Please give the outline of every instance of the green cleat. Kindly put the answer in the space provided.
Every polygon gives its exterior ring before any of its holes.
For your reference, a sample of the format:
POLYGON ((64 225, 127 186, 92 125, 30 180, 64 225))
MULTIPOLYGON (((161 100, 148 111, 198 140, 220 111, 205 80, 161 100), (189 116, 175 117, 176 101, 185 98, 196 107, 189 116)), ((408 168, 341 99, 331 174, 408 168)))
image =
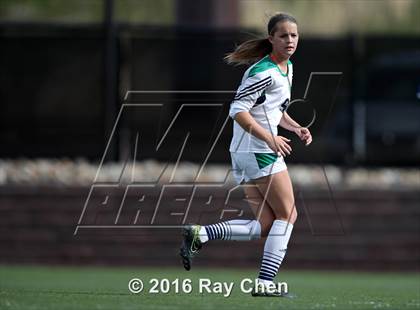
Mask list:
POLYGON ((189 225, 184 227, 182 232, 183 236, 183 241, 180 250, 180 256, 181 256, 184 268, 188 271, 191 269, 192 258, 196 256, 201 248, 202 248, 202 244, 199 237, 199 234, 201 226, 199 225, 189 225))

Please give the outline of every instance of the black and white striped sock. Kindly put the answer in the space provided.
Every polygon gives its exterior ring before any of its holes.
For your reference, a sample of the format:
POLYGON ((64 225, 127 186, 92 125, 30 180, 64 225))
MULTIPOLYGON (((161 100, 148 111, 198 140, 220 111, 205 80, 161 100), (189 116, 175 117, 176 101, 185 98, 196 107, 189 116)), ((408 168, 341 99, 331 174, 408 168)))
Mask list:
POLYGON ((203 226, 200 232, 200 241, 205 242, 208 240, 236 240, 243 241, 248 240, 259 239, 261 235, 261 227, 259 221, 255 220, 232 220, 230 221, 222 222, 209 225, 203 226))
POLYGON ((293 227, 294 226, 286 221, 280 220, 275 220, 273 223, 265 243, 263 256, 259 274, 258 279, 265 281, 272 281, 277 274, 279 268, 285 256, 287 248, 287 245, 289 241, 293 227))

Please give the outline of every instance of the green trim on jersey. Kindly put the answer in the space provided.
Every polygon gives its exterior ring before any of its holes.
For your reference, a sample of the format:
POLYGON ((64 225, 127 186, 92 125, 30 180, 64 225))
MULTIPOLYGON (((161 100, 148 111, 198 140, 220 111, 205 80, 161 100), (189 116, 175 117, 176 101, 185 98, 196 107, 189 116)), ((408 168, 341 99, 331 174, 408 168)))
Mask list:
POLYGON ((287 77, 288 75, 289 70, 287 68, 287 73, 283 73, 281 69, 278 67, 277 67, 280 73, 283 77, 287 77))
POLYGON ((258 164, 259 169, 263 169, 263 168, 276 162, 278 155, 274 153, 254 153, 256 159, 258 164))
POLYGON ((289 66, 290 65, 292 65, 292 63, 289 59, 287 62, 287 73, 283 73, 279 66, 276 67, 280 70, 279 71, 283 77, 288 77, 289 71, 290 73, 289 66))
POLYGON ((264 57, 253 66, 248 75, 248 77, 252 77, 258 73, 263 72, 269 69, 276 68, 280 73, 283 77, 287 77, 290 71, 288 66, 293 64, 292 63, 289 59, 287 62, 287 73, 283 73, 277 64, 273 62, 270 56, 268 55, 267 55, 264 57))
POLYGON ((272 62, 269 56, 270 55, 267 55, 264 57, 253 66, 248 75, 248 77, 251 77, 257 74, 258 73, 263 72, 267 70, 272 68, 276 68, 277 66, 276 64, 272 62))

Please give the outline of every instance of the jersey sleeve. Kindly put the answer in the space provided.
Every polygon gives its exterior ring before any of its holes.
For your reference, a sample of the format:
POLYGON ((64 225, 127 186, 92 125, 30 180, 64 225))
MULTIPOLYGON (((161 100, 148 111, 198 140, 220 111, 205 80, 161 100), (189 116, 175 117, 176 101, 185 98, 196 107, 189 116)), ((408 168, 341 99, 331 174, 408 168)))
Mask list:
POLYGON ((248 77, 243 81, 239 87, 231 104, 229 114, 230 118, 234 118, 237 113, 244 111, 249 111, 254 105, 264 92, 273 82, 272 78, 269 72, 265 71, 248 77))

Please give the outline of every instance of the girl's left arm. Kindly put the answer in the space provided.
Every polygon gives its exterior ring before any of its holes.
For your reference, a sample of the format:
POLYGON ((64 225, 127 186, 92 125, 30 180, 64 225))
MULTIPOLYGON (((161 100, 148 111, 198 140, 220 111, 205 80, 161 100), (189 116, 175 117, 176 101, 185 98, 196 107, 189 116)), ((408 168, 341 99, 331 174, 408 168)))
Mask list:
POLYGON ((283 112, 283 115, 280 121, 279 125, 283 128, 290 131, 295 133, 302 141, 305 141, 305 144, 308 145, 312 142, 312 136, 308 128, 303 127, 301 126, 286 113, 288 112, 283 112))

